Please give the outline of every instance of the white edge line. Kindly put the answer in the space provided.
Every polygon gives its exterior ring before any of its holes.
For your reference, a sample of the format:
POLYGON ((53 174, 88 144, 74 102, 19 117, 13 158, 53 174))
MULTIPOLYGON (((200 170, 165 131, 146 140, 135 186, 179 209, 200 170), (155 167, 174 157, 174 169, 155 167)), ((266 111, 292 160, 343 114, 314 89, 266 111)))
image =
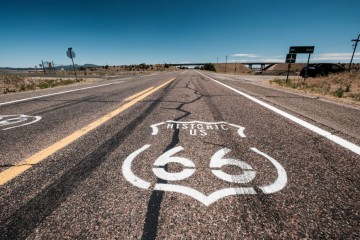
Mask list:
POLYGON ((73 92, 80 91, 94 88, 106 86, 121 83, 125 81, 119 81, 121 82, 116 82, 100 85, 99 85, 88 87, 77 89, 66 91, 59 92, 55 93, 47 94, 39 96, 27 98, 17 100, 6 102, 0 103, 0 106, 9 105, 15 103, 21 102, 28 101, 35 99, 43 98, 46 97, 58 95, 73 92))
POLYGON ((332 134, 316 126, 302 120, 277 108, 274 107, 249 95, 236 89, 216 80, 206 75, 196 71, 198 73, 223 86, 249 99, 270 110, 306 128, 322 136, 343 147, 359 155, 360 155, 360 147, 342 138, 332 134))

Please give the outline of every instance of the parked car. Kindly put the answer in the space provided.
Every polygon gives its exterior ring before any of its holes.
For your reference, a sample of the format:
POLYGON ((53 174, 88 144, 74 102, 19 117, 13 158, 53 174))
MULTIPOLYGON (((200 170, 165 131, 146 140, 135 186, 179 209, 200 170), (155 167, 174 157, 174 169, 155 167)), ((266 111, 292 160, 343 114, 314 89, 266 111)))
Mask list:
POLYGON ((310 64, 302 69, 300 73, 300 76, 305 77, 306 71, 306 67, 308 71, 307 74, 308 77, 313 77, 326 76, 331 73, 337 73, 344 72, 346 69, 343 67, 337 64, 327 63, 321 63, 317 64, 310 64))

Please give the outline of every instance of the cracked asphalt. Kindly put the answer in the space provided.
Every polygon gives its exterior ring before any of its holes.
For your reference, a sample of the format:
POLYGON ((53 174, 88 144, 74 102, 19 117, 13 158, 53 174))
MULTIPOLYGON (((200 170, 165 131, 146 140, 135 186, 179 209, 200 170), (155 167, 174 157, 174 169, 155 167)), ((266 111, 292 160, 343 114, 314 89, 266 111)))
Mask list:
POLYGON ((125 78, 25 93, 0 96, 0 181, 10 175, 5 173, 13 171, 15 175, 0 186, 0 239, 359 239, 359 185, 360 155, 356 152, 360 144, 359 109, 270 88, 259 85, 248 76, 234 76, 189 70, 146 76, 125 78), (332 140, 317 133, 233 90, 239 91, 337 137, 332 140), (338 139, 351 143, 347 148, 338 143, 338 139), (35 116, 42 117, 38 122, 31 123, 35 116), (65 92, 38 98, 37 96, 65 92), (27 101, 15 102, 26 97, 27 101))

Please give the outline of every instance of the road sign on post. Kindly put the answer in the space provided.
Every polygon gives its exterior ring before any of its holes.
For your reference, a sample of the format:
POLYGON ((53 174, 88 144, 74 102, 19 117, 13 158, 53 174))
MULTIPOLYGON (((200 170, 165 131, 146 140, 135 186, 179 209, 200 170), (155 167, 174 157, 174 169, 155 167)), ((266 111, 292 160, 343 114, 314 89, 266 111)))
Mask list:
POLYGON ((294 63, 295 63, 296 59, 296 54, 287 54, 286 57, 286 63, 288 63, 288 70, 287 74, 286 83, 288 82, 289 72, 290 74, 291 64, 294 63))
POLYGON ((70 59, 72 59, 76 57, 75 52, 71 49, 73 48, 68 48, 67 55, 70 59))
POLYGON ((304 81, 307 78, 308 74, 308 67, 310 59, 311 54, 314 52, 314 46, 291 46, 289 50, 289 53, 292 54, 300 53, 301 54, 309 54, 307 64, 305 68, 305 74, 304 81))
POLYGON ((296 54, 287 54, 286 57, 286 63, 295 63, 296 59, 296 54))
POLYGON ((306 53, 310 54, 314 52, 314 46, 291 46, 289 50, 289 53, 306 53))
POLYGON ((73 58, 75 58, 75 52, 71 50, 73 49, 71 48, 72 47, 68 48, 67 55, 72 61, 74 73, 75 73, 76 78, 77 80, 77 76, 74 63, 73 58))

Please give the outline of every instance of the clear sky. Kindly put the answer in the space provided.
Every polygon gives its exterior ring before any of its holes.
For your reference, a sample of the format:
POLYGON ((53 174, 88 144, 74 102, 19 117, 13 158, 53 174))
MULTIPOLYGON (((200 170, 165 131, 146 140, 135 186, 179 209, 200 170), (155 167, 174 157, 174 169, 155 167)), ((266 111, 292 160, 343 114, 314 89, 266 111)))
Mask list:
MULTIPOLYGON (((160 63, 215 62, 225 62, 225 55, 229 56, 227 61, 283 61, 291 46, 314 45, 316 49, 311 61, 326 62, 349 62, 353 50, 351 39, 355 39, 360 33, 360 0, 303 0, 299 1, 287 0, 259 0, 253 1, 231 0, 145 0, 120 0, 84 1, 4 0, 0 5, 0 67, 33 67, 43 61, 52 61, 56 64, 70 64, 71 60, 66 57, 67 48, 72 47, 76 54, 75 63, 80 64, 116 65, 145 63, 149 64, 160 63)), ((360 47, 359 45, 354 62, 360 62, 360 47)), ((298 55, 298 62, 305 62, 307 57, 298 55)))

